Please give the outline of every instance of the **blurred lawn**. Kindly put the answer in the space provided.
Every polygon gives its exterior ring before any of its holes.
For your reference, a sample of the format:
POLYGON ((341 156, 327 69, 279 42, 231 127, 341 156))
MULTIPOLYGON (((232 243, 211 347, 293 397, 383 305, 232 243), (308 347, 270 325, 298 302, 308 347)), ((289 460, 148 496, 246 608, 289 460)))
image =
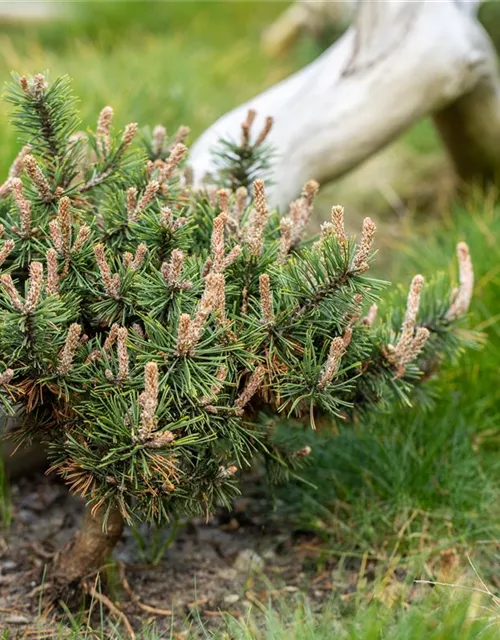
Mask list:
MULTIPOLYGON (((64 11, 58 19, 26 25, 12 23, 0 25, 0 79, 8 81, 10 72, 32 73, 48 70, 51 78, 68 73, 74 80, 74 91, 81 99, 81 114, 85 124, 93 123, 100 109, 107 103, 114 107, 118 125, 137 120, 142 125, 162 122, 172 129, 183 123, 191 126, 193 139, 221 114, 284 77, 313 57, 318 50, 309 42, 288 56, 271 62, 259 48, 261 30, 281 12, 285 5, 281 2, 102 2, 58 4, 64 11)), ((5 174, 6 166, 15 153, 13 132, 7 126, 5 105, 0 105, 0 128, 2 139, 0 150, 0 171, 5 174)))

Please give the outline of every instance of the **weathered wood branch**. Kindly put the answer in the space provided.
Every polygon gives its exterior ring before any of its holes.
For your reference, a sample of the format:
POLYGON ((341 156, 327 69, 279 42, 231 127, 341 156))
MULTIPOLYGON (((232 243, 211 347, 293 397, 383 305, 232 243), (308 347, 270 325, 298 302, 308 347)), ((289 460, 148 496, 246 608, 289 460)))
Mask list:
POLYGON ((275 123, 269 139, 277 151, 272 178, 274 184, 269 194, 272 204, 283 207, 296 196, 304 182, 313 178, 325 183, 343 175, 389 143, 420 118, 432 114, 460 174, 466 179, 475 178, 488 179, 495 175, 500 164, 500 84, 495 53, 486 33, 477 20, 473 11, 478 3, 454 0, 403 2, 365 0, 360 3, 355 24, 318 59, 297 73, 225 115, 203 133, 193 147, 190 159, 197 182, 214 169, 211 150, 222 135, 236 135, 249 107, 255 109, 262 124, 266 115, 274 116, 275 123))
POLYGON ((264 32, 262 39, 264 50, 271 55, 279 55, 291 47, 303 32, 307 32, 316 35, 329 31, 333 32, 345 29, 351 22, 356 9, 357 0, 339 0, 335 1, 329 0, 297 0, 287 8, 264 32))

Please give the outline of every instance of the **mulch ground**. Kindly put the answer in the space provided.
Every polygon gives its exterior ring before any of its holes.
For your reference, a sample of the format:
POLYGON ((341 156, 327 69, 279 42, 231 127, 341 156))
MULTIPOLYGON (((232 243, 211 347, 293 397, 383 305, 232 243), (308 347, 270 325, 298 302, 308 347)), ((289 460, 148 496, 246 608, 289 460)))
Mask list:
MULTIPOLYGON (((221 624, 226 613, 237 618, 248 614, 249 607, 258 615, 270 602, 291 603, 298 593, 306 591, 314 606, 320 608, 335 588, 348 595, 354 588, 350 581, 332 584, 332 572, 337 560, 322 561, 319 571, 317 560, 321 553, 321 541, 312 534, 291 530, 288 524, 273 517, 268 498, 257 490, 254 494, 236 501, 232 512, 220 511, 208 521, 194 520, 186 524, 156 566, 150 563, 153 549, 158 547, 158 536, 168 536, 168 531, 158 533, 144 526, 137 531, 126 530, 114 556, 116 563, 109 571, 108 584, 104 592, 125 615, 134 629, 139 630, 145 621, 154 622, 161 637, 170 637, 171 629, 175 628, 177 637, 195 637, 201 624, 213 629, 221 624)), ((83 512, 83 504, 55 479, 41 474, 17 481, 11 488, 11 524, 0 533, 0 630, 9 632, 8 638, 41 638, 62 637, 55 629, 65 621, 57 611, 43 611, 41 592, 44 567, 54 552, 69 540, 77 528, 83 512)), ((94 621, 99 622, 98 606, 94 606, 94 621)), ((127 637, 126 628, 121 624, 123 637, 127 637)), ((352 576, 357 576, 357 567, 353 567, 352 576)), ((117 622, 116 612, 110 618, 117 622)))

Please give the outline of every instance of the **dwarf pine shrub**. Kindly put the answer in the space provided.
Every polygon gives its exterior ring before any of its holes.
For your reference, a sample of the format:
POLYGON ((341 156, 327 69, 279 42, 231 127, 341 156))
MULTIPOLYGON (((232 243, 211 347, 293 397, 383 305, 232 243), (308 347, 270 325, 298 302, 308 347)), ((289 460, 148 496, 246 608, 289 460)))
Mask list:
POLYGON ((83 528, 62 560, 58 575, 73 581, 102 562, 118 538, 124 521, 164 522, 179 514, 207 514, 218 502, 229 506, 237 491, 237 472, 248 467, 254 456, 264 457, 271 479, 283 479, 309 455, 309 449, 297 446, 293 435, 314 426, 319 415, 345 421, 395 402, 410 403, 416 385, 433 373, 443 358, 453 358, 465 343, 459 327, 472 295, 473 273, 467 245, 458 245, 460 285, 453 293, 443 277, 426 284, 419 274, 411 282, 406 307, 398 305, 378 319, 377 302, 387 284, 369 276, 376 225, 367 217, 358 240, 346 235, 342 208, 336 206, 315 242, 304 238, 318 185, 309 181, 285 216, 269 209, 257 168, 266 166, 261 147, 272 123, 251 143, 252 115, 243 125, 242 142, 225 145, 226 151, 237 149, 237 170, 230 172, 231 158, 227 153, 219 178, 227 188, 194 190, 187 162, 186 126, 169 138, 163 126, 140 132, 134 122, 115 132, 111 106, 101 110, 95 131, 82 132, 68 78, 59 78, 50 86, 43 75, 15 77, 5 96, 23 146, 0 190, 0 396, 5 411, 18 414, 17 439, 39 439, 47 448, 52 467, 90 507, 83 528), (292 417, 289 440, 275 439, 276 416, 292 417))

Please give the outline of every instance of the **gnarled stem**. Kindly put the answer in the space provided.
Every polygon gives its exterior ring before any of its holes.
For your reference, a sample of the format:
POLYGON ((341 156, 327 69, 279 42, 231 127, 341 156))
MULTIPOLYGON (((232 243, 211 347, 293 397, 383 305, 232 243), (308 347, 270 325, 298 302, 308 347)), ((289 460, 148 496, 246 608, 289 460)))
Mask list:
POLYGON ((86 577, 98 572, 103 566, 121 537, 124 526, 124 519, 118 510, 112 508, 106 517, 106 512, 103 508, 94 514, 87 508, 81 527, 67 548, 61 552, 54 561, 53 576, 54 583, 60 587, 74 585, 86 577))

